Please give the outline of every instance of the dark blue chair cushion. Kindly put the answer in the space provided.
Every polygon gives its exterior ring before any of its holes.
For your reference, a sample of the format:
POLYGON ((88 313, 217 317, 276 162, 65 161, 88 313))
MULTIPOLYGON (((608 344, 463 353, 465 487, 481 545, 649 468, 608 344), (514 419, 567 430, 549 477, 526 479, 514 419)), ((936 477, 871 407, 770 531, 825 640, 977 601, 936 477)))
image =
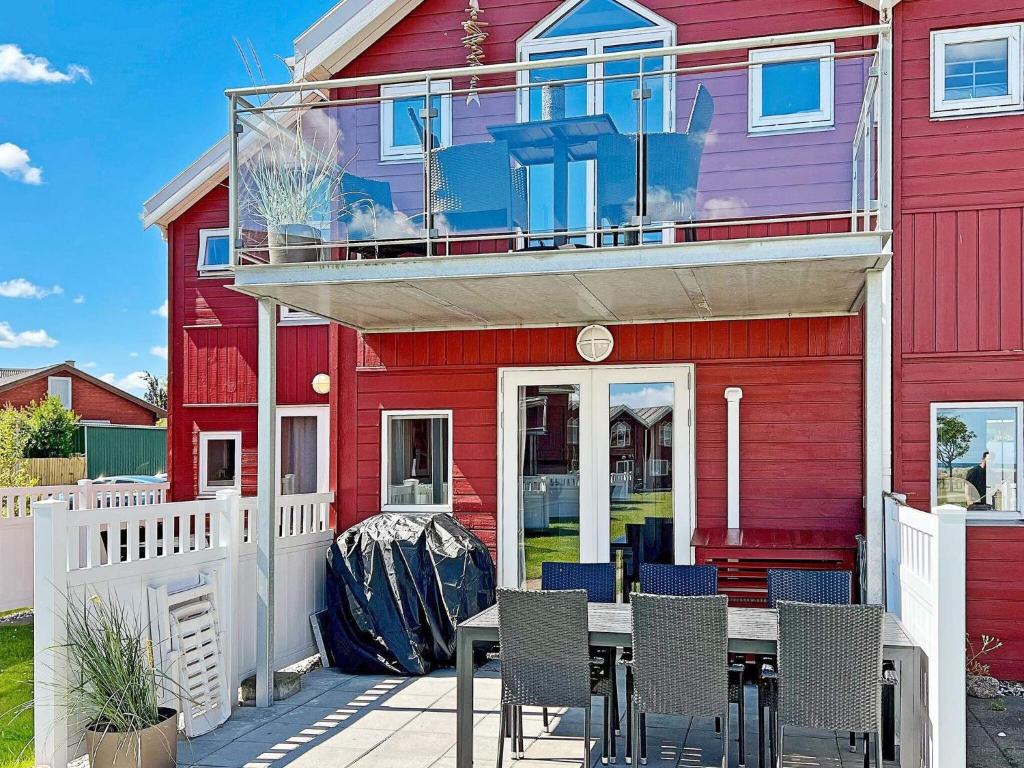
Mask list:
POLYGON ((808 603, 827 604, 847 604, 851 603, 852 575, 849 571, 833 570, 769 569, 767 573, 768 589, 768 607, 775 608, 779 600, 808 603))
POLYGON ((712 565, 680 565, 643 563, 640 567, 640 591, 649 594, 676 596, 705 596, 718 594, 718 579, 717 568, 712 565))
POLYGON ((580 563, 542 562, 541 585, 544 590, 562 590, 583 589, 588 592, 588 602, 611 603, 616 600, 615 567, 613 563, 580 563))

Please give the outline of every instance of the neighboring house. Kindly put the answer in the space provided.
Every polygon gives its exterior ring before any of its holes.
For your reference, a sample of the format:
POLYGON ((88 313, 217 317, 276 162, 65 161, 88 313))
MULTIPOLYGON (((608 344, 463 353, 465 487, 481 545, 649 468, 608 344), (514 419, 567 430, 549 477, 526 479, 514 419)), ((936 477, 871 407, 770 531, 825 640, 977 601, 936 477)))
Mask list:
POLYGON ((57 396, 65 406, 75 411, 83 422, 151 426, 166 415, 166 411, 142 399, 130 394, 75 367, 73 360, 33 369, 0 368, 0 408, 9 405, 20 409, 33 401, 39 402, 49 395, 57 396))
POLYGON ((256 491, 257 360, 276 361, 277 470, 281 490, 333 490, 339 530, 384 508, 451 511, 494 549, 503 584, 517 584, 528 538, 521 507, 537 473, 572 477, 582 560, 609 558, 609 479, 645 431, 656 430, 658 461, 670 461, 677 562, 706 559, 707 532, 738 526, 745 535, 729 556, 737 566, 807 561, 806 541, 822 563, 851 565, 854 533, 868 537, 868 597, 881 599, 882 492, 896 490, 921 509, 943 500, 967 507, 961 477, 989 451, 985 500, 971 509, 968 537, 968 629, 1006 640, 992 665, 998 674, 1024 679, 1024 597, 1016 586, 1024 544, 1019 485, 1024 466, 1024 190, 1019 169, 1024 158, 1024 0, 978 5, 939 0, 799 0, 783 4, 759 0, 545 0, 487 8, 486 65, 519 62, 518 71, 447 72, 427 82, 420 72, 463 66, 464 0, 346 0, 296 39, 293 70, 298 78, 333 82, 263 97, 235 93, 238 176, 229 179, 229 142, 224 138, 146 203, 144 219, 167 233, 170 295, 170 462, 173 498, 187 499, 229 486, 256 491), (254 215, 253 161, 282 133, 337 166, 341 189, 307 217, 305 239, 282 251, 280 233, 254 215), (672 410, 669 430, 638 406, 621 423, 610 417, 617 387, 659 389, 672 410), (739 497, 729 514, 726 387, 741 387, 739 497), (939 459, 938 417, 959 419, 974 436, 950 474, 939 459), (614 346, 604 359, 600 331, 576 343, 580 327, 606 325, 614 346), (536 405, 546 396, 548 445, 541 445, 536 405), (316 374, 330 377, 329 395, 313 391, 316 374), (792 532, 791 544, 763 551, 782 532, 792 532), (323 252, 325 264, 278 264, 303 259, 323 252))

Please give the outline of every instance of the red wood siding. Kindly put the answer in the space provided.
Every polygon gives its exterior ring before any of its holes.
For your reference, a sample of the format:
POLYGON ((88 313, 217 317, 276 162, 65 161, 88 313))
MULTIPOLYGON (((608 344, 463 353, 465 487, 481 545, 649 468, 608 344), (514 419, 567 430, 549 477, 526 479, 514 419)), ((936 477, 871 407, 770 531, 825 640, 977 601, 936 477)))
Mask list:
MULTIPOLYGON (((614 326, 615 350, 607 363, 696 362, 697 521, 702 527, 726 525, 726 412, 723 394, 726 386, 743 386, 741 507, 744 526, 831 529, 853 533, 861 528, 861 402, 860 323, 858 318, 817 319, 614 326)), ((453 409, 454 506, 456 515, 494 546, 497 508, 497 368, 504 366, 579 365, 574 343, 576 328, 373 335, 362 338, 357 353, 357 481, 354 498, 342 508, 342 527, 380 511, 380 411, 390 409, 437 408, 453 409)))
MULTIPOLYGON (((137 425, 154 425, 157 419, 153 412, 138 404, 94 384, 73 373, 62 371, 54 375, 72 378, 72 410, 85 420, 107 420, 114 424, 137 425)), ((9 405, 20 408, 34 401, 39 402, 48 395, 47 377, 42 377, 6 391, 0 395, 0 408, 9 405)))
POLYGON ((1003 679, 1024 680, 1024 625, 1021 620, 1024 603, 1024 527, 991 526, 987 527, 969 527, 967 533, 967 631, 976 647, 980 646, 980 634, 998 636, 1004 642, 1004 647, 984 658, 983 662, 991 664, 993 674, 1003 679))

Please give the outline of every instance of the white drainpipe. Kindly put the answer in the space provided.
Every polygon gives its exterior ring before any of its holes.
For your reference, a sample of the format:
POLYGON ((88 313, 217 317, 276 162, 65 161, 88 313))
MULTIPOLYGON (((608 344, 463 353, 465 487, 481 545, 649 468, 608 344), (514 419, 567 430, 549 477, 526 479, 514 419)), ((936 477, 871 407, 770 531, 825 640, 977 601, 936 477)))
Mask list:
POLYGON ((727 409, 727 523, 729 528, 740 528, 740 432, 739 427, 740 403, 743 393, 741 387, 729 387, 723 392, 728 404, 727 409))

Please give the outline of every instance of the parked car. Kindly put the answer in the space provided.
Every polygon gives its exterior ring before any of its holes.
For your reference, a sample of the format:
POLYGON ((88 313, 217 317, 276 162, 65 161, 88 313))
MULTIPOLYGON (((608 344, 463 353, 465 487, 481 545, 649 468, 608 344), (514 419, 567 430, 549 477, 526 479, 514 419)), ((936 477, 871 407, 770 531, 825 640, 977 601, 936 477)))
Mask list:
POLYGON ((157 484, 166 482, 166 474, 162 477, 157 475, 120 475, 118 476, 102 477, 91 481, 95 484, 157 484))

